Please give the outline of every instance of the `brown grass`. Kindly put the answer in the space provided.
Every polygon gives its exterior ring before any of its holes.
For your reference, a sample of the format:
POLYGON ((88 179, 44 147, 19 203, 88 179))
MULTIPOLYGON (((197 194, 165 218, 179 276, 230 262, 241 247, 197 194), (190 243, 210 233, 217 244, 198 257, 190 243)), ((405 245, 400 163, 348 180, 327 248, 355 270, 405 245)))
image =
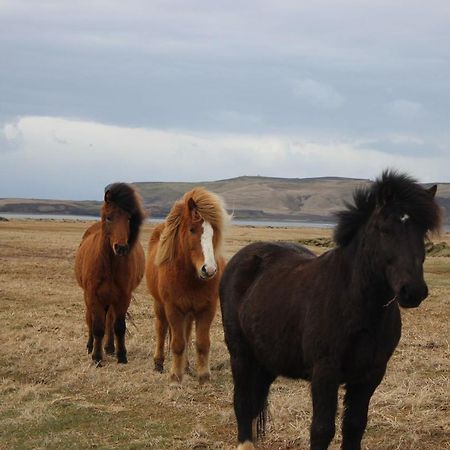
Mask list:
MULTIPOLYGON (((73 276, 74 254, 87 224, 74 222, 17 220, 0 224, 0 385, 0 448, 92 448, 213 449, 235 449, 236 431, 232 403, 232 385, 227 352, 219 316, 215 321, 212 332, 212 383, 200 388, 194 378, 187 376, 180 390, 169 389, 167 375, 152 372, 153 316, 150 298, 143 283, 138 289, 130 309, 134 325, 129 323, 128 347, 129 365, 119 365, 110 356, 102 369, 94 368, 85 350, 87 336, 82 295, 73 276)), ((417 310, 403 312, 404 329, 402 340, 389 366, 387 375, 372 400, 364 449, 450 449, 450 384, 449 379, 450 257, 430 257, 426 265, 431 297, 417 310)), ((308 431, 311 414, 308 384, 303 382, 280 379, 273 384, 270 399, 272 417, 267 435, 259 448, 272 449, 303 449, 308 447, 308 431)), ((228 258, 244 245, 255 240, 299 240, 330 237, 330 230, 232 227, 225 244, 228 258)), ((145 246, 151 229, 148 225, 141 235, 145 246)), ((338 432, 331 448, 339 448, 340 437, 338 432)), ((438 239, 450 243, 448 233, 438 239)), ((311 247, 317 251, 324 251, 322 247, 311 247)))

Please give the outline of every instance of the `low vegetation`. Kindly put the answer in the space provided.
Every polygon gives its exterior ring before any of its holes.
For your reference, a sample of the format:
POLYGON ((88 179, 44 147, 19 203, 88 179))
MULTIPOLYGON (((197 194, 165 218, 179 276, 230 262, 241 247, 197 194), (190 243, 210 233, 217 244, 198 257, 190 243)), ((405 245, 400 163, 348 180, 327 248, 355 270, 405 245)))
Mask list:
MULTIPOLYGON (((232 403, 232 384, 228 358, 219 315, 215 320, 212 331, 212 383, 201 387, 193 376, 186 376, 181 389, 169 389, 168 374, 153 373, 152 351, 154 338, 152 305, 144 283, 140 285, 130 308, 129 333, 127 337, 129 364, 119 365, 109 356, 104 367, 96 370, 85 350, 87 337, 81 288, 76 285, 73 272, 74 254, 87 224, 78 222, 11 220, 0 224, 0 332, 2 346, 0 357, 0 448, 76 448, 235 449, 236 431, 232 403)), ((440 236, 433 245, 440 249, 436 256, 431 251, 426 262, 426 276, 430 289, 430 296, 419 309, 403 311, 403 338, 388 367, 387 375, 372 399, 369 423, 363 443, 365 449, 449 449, 450 427, 448 419, 450 412, 450 326, 450 256, 441 250, 449 248, 450 234, 440 236)), ((271 422, 261 449, 307 449, 311 409, 308 383, 280 378, 273 386, 270 398, 271 422)), ((310 229, 232 227, 226 241, 226 254, 228 258, 244 245, 257 240, 300 240, 316 252, 324 252, 331 243, 331 230, 310 229)), ((141 239, 146 248, 151 226, 145 226, 141 239)), ((338 432, 331 449, 339 449, 340 438, 338 432)))

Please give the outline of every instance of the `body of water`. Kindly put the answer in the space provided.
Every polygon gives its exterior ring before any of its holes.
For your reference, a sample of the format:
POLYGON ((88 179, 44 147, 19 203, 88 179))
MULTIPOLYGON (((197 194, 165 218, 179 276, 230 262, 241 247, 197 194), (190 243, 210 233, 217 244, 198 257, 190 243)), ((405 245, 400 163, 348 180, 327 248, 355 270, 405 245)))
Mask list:
MULTIPOLYGON (((270 221, 244 220, 234 219, 231 223, 240 226, 271 227, 292 227, 296 228, 303 227, 326 228, 331 228, 336 224, 329 222, 322 222, 294 221, 270 221)), ((8 213, 0 213, 0 216, 8 219, 23 219, 46 220, 59 220, 82 221, 93 221, 100 220, 98 216, 67 215, 51 214, 42 214, 8 213)), ((164 221, 164 218, 152 218, 147 221, 150 223, 160 223, 164 221)))
MULTIPOLYGON (((336 224, 332 222, 296 221, 283 221, 245 220, 233 219, 232 224, 240 226, 269 227, 273 227, 312 228, 333 228, 336 224)), ((49 214, 32 214, 10 213, 0 213, 0 216, 8 219, 17 219, 58 220, 93 221, 100 220, 98 216, 67 215, 49 214)), ((147 221, 150 223, 160 223, 164 221, 164 218, 152 218, 147 221)), ((450 232, 450 224, 445 224, 443 228, 446 232, 450 232)))

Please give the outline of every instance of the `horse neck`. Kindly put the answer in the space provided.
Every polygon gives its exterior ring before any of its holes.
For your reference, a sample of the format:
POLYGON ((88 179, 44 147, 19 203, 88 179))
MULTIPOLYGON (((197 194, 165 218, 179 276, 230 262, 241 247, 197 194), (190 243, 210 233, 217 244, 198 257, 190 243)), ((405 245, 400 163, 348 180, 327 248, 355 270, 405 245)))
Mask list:
POLYGON ((346 247, 341 249, 342 256, 345 260, 349 273, 348 279, 349 301, 353 307, 365 314, 374 315, 374 318, 384 311, 383 305, 389 302, 392 296, 391 290, 384 275, 385 269, 381 264, 377 263, 374 257, 375 251, 373 252, 364 247, 363 240, 356 239, 346 247))
POLYGON ((112 273, 112 262, 115 255, 111 247, 109 237, 102 228, 100 234, 100 238, 98 242, 98 263, 102 266, 101 270, 103 271, 105 275, 112 273))

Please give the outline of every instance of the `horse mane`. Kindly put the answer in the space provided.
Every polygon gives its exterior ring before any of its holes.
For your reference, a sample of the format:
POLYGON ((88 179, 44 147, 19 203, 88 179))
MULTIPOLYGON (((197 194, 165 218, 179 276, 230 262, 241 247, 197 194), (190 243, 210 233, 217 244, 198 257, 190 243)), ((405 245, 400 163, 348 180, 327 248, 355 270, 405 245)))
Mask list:
POLYGON ((161 232, 159 241, 159 245, 156 257, 156 265, 159 265, 166 261, 173 260, 175 256, 177 242, 177 238, 183 219, 185 213, 188 208, 188 202, 191 198, 195 203, 197 211, 201 218, 210 223, 214 230, 217 241, 217 246, 220 252, 223 239, 223 232, 231 218, 226 211, 223 200, 217 195, 201 187, 198 187, 184 194, 182 198, 174 204, 165 221, 164 228, 161 232))
MULTIPOLYGON (((130 233, 128 242, 131 249, 136 242, 139 235, 140 226, 141 226, 146 216, 142 205, 142 201, 141 197, 135 189, 128 184, 124 183, 114 183, 109 185, 105 189, 105 202, 109 202, 115 205, 119 208, 127 212, 130 216, 130 233)), ((103 207, 102 209, 102 218, 103 216, 103 207)))
POLYGON ((369 186, 356 189, 353 194, 353 204, 345 202, 346 209, 336 214, 338 222, 334 232, 334 241, 340 246, 345 246, 350 242, 360 228, 365 224, 376 209, 391 208, 400 209, 411 217, 414 221, 424 232, 435 232, 439 230, 442 222, 442 212, 431 193, 417 182, 417 180, 405 174, 392 170, 386 170, 369 186))

